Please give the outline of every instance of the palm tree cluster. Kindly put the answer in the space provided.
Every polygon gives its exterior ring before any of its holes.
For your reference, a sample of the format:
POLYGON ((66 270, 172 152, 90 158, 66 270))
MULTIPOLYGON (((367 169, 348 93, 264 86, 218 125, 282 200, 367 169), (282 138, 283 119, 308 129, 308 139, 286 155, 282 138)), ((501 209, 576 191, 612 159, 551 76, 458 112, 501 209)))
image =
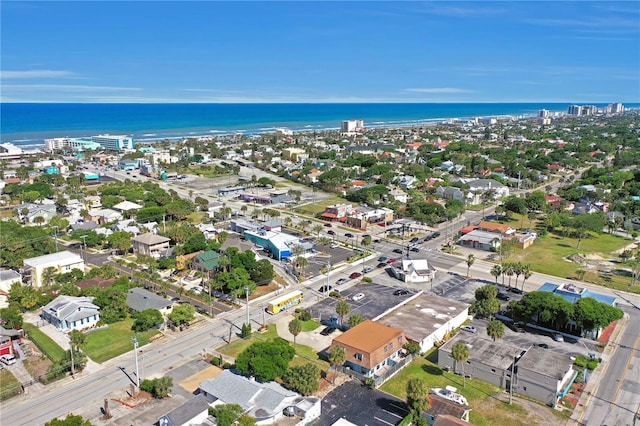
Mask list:
POLYGON ((505 276, 509 276, 508 287, 512 288, 511 280, 514 275, 516 276, 514 288, 517 288, 518 280, 521 275, 523 276, 522 285, 522 289, 524 289, 524 282, 532 276, 532 272, 529 264, 525 264, 518 262, 511 263, 504 263, 501 265, 494 265, 490 271, 490 275, 494 276, 496 284, 498 283, 498 278, 502 275, 502 283, 504 286, 505 276))

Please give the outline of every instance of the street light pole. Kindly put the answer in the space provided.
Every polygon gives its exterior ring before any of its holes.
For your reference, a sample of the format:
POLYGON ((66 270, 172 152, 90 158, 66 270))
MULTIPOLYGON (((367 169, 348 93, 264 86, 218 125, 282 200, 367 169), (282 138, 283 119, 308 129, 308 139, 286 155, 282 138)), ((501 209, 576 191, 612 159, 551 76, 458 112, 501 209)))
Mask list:
POLYGON ((247 286, 245 286, 246 296, 246 319, 247 325, 250 325, 249 306, 249 287, 247 286))
POLYGON ((86 239, 87 235, 82 235, 79 237, 83 239, 83 257, 82 255, 83 261, 87 262, 86 261, 86 239))
POLYGON ((138 351, 137 353, 138 348, 138 344, 137 337, 135 336, 133 337, 134 349, 135 360, 136 376, 136 386, 139 390, 140 384, 139 366, 138 363, 138 351))
POLYGON ((54 230, 54 239, 56 248, 56 252, 58 252, 58 245, 57 234, 58 226, 52 226, 52 227, 54 230))

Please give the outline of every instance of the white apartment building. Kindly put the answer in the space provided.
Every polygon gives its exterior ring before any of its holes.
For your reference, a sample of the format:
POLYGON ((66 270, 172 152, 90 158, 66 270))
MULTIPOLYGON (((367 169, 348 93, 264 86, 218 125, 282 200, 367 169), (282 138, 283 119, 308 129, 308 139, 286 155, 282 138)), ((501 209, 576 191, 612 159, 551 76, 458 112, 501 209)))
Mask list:
POLYGON ((27 259, 24 260, 23 273, 28 283, 32 286, 37 288, 45 284, 42 280, 44 270, 50 267, 54 268, 57 273, 61 274, 70 272, 74 269, 79 269, 84 272, 85 268, 84 260, 78 255, 69 251, 64 251, 27 259))
POLYGON ((364 124, 363 120, 359 119, 355 120, 346 120, 342 121, 341 130, 342 132, 349 133, 360 132, 364 130, 364 124))

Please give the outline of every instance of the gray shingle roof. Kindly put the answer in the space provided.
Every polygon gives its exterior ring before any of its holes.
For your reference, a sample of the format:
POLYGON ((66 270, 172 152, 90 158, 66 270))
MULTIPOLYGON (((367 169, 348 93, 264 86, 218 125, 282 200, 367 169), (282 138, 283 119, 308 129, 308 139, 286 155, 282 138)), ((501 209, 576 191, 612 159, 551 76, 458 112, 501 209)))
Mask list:
POLYGON ((147 309, 152 309, 161 310, 171 305, 171 302, 165 298, 157 295, 144 289, 139 287, 136 287, 129 290, 126 302, 128 307, 138 312, 141 312, 147 309))

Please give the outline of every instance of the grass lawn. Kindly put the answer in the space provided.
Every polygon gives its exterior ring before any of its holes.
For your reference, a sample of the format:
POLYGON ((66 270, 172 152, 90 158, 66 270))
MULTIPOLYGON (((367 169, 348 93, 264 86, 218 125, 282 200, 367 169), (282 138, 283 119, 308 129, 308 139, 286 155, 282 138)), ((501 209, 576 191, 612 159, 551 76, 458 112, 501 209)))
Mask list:
POLYGON ((253 332, 250 338, 246 339, 239 339, 216 349, 219 352, 235 359, 236 357, 253 343, 259 341, 266 341, 271 340, 278 336, 275 324, 270 324, 267 331, 263 333, 253 332))
POLYGON ((535 423, 535 419, 529 417, 535 414, 538 418, 552 415, 551 409, 540 405, 536 413, 528 413, 526 409, 516 403, 510 405, 502 401, 504 397, 504 391, 496 386, 474 379, 467 379, 465 388, 462 377, 452 373, 444 372, 440 367, 423 357, 419 357, 383 385, 380 389, 406 400, 406 389, 408 378, 417 377, 423 377, 431 388, 443 388, 448 385, 456 387, 459 393, 466 397, 472 410, 470 414, 470 423, 480 426, 487 425, 502 425, 527 426, 535 423))
POLYGON ((221 171, 214 166, 210 166, 204 165, 206 166, 191 166, 188 168, 189 172, 195 175, 206 178, 210 178, 228 176, 232 176, 229 174, 224 174, 216 173, 221 171))
POLYGON ((318 368, 322 371, 328 370, 330 366, 328 362, 321 360, 316 352, 311 347, 299 344, 296 344, 295 347, 296 354, 293 360, 289 364, 290 367, 296 366, 300 366, 311 362, 317 365, 318 368))
POLYGON ((150 338, 160 332, 156 329, 140 333, 134 333, 131 329, 133 322, 131 318, 112 324, 106 329, 96 331, 87 335, 87 342, 83 350, 93 361, 101 363, 134 349, 132 337, 136 336, 140 347, 148 343, 150 338))
POLYGON ((630 242, 624 238, 604 233, 600 234, 589 233, 589 237, 582 240, 578 249, 578 240, 549 233, 544 236, 539 237, 533 245, 525 250, 516 250, 505 262, 521 262, 531 265, 532 271, 553 275, 564 278, 579 278, 576 270, 583 269, 588 271, 583 280, 622 290, 629 291, 630 278, 611 273, 610 278, 602 277, 595 268, 590 270, 574 262, 570 262, 565 259, 574 254, 587 255, 597 255, 606 260, 619 257, 613 252, 622 248, 630 242))
POLYGON ((313 202, 306 204, 294 208, 295 212, 312 216, 315 216, 325 211, 325 207, 332 205, 343 203, 345 200, 342 198, 335 196, 330 196, 328 199, 318 200, 314 203, 313 202))
POLYGON ((5 369, 0 370, 0 401, 10 398, 19 393, 21 389, 21 384, 15 377, 8 369, 4 368, 5 369))
POLYGON ((302 332, 309 332, 314 330, 318 328, 321 324, 317 321, 313 320, 308 320, 310 321, 303 321, 302 330, 302 332))
POLYGON ((61 347, 52 339, 32 324, 24 323, 23 326, 29 337, 43 353, 47 357, 54 362, 63 358, 65 350, 61 347))
POLYGON ((206 215, 206 213, 201 211, 197 211, 192 213, 188 215, 188 219, 190 223, 195 224, 203 223, 205 219, 206 215))

